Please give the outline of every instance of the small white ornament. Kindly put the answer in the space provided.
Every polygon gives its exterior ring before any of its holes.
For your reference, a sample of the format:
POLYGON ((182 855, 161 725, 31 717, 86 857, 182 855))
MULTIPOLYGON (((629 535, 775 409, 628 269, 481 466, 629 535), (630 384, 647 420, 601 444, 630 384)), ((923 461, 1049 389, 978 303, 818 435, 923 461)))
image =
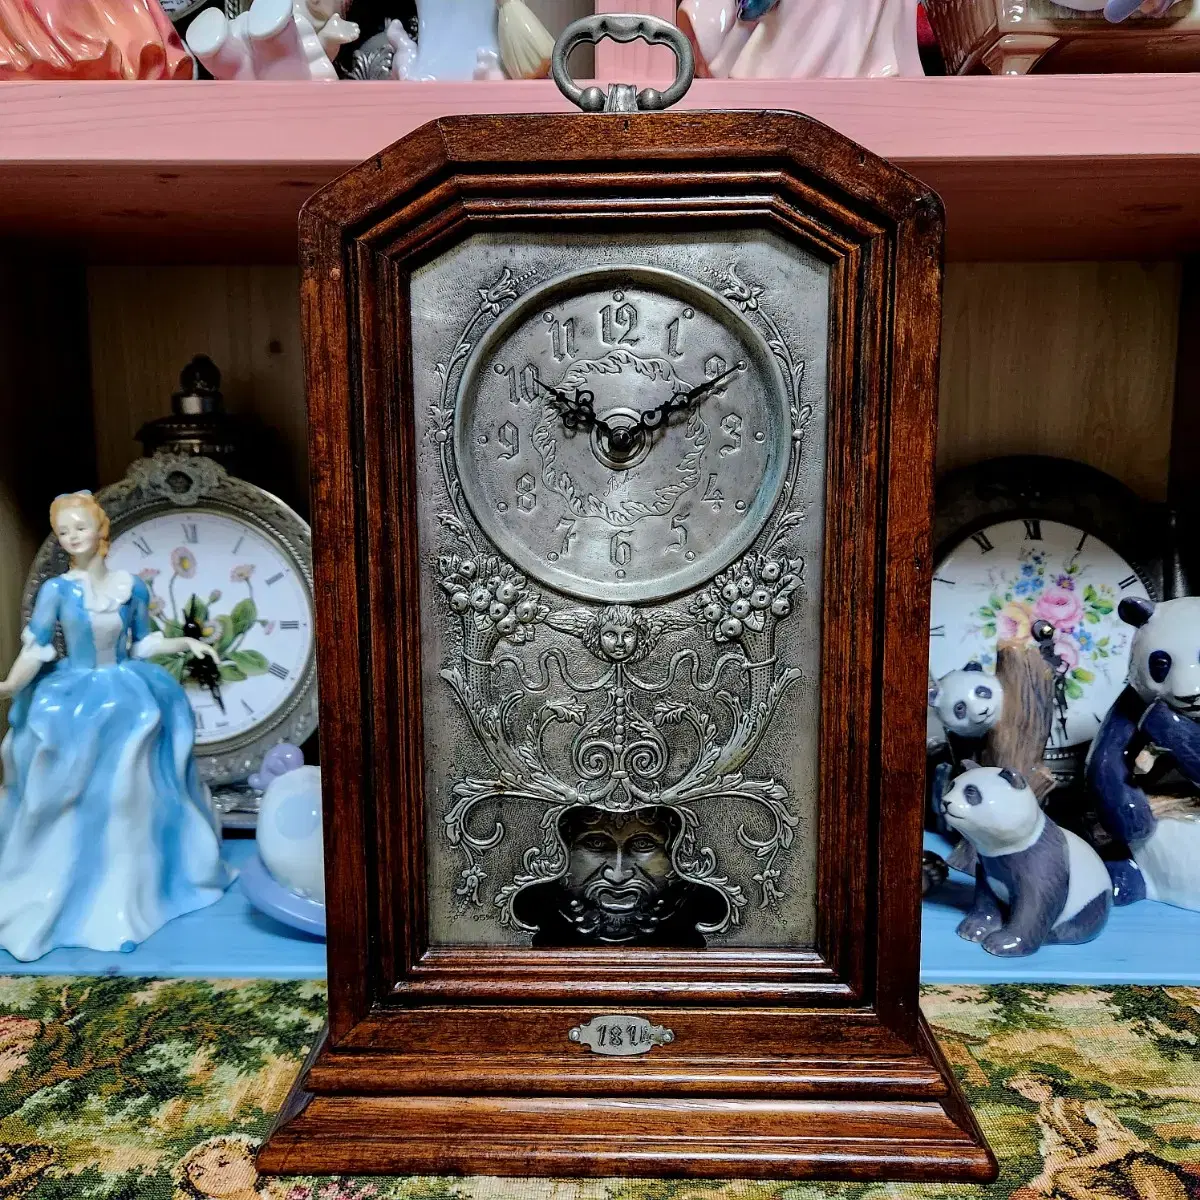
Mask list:
POLYGON ((302 766, 271 779, 262 798, 257 829, 257 842, 259 854, 271 875, 278 883, 296 894, 324 905, 325 885, 323 858, 321 789, 320 767, 302 766))

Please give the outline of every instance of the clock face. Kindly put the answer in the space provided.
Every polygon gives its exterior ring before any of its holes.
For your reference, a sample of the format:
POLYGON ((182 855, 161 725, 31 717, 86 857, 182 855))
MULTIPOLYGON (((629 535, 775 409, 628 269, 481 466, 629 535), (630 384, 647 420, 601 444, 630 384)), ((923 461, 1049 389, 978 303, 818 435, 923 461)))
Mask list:
POLYGON ((186 656, 178 655, 156 659, 182 681, 197 718, 196 745, 215 753, 223 743, 249 736, 278 718, 304 684, 313 651, 312 610, 305 576, 288 551, 256 524, 231 512, 209 508, 173 509, 140 518, 122 527, 111 542, 109 565, 138 575, 148 584, 152 622, 168 637, 181 636, 188 612, 198 615, 202 638, 214 646, 221 659, 220 700, 190 680, 185 671, 186 656))
POLYGON ((585 270, 535 289, 508 310, 478 345, 462 377, 454 433, 455 456, 468 505, 490 538, 520 569, 567 594, 606 601, 643 601, 678 594, 729 565, 753 541, 778 501, 788 463, 792 434, 786 386, 766 341, 731 303, 707 289, 668 271, 622 267, 585 270), (573 421, 567 402, 584 404, 595 421, 573 421), (644 413, 661 420, 648 430, 644 413))
POLYGON ((929 670, 936 678, 976 660, 988 671, 995 670, 997 641, 1007 639, 1029 639, 1032 622, 1043 619, 1055 626, 1054 648, 1062 663, 1055 717, 1048 746, 1051 754, 1090 742, 1125 682, 1132 629, 1120 620, 1116 607, 1124 597, 1145 597, 1149 594, 1134 568, 1101 540, 1071 526, 1041 519, 1002 521, 964 538, 936 567, 933 584, 929 670))

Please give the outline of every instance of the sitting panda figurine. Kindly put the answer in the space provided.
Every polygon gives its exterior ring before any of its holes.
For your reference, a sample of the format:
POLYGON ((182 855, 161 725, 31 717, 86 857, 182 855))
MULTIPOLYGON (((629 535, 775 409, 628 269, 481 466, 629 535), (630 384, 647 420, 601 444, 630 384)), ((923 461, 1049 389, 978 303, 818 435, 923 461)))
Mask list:
POLYGON ((956 929, 961 938, 979 943, 991 954, 1012 958, 1032 954, 1045 944, 1079 944, 1095 939, 1107 922, 1113 900, 1110 875, 1095 849, 1045 816, 1032 789, 1022 776, 1005 768, 980 767, 970 761, 940 801, 940 809, 950 827, 972 842, 978 853, 974 906, 956 929))
POLYGON ((1200 791, 1200 597, 1184 597, 1159 603, 1133 598, 1123 599, 1118 610, 1122 620, 1136 628, 1130 650, 1128 685, 1111 708, 1092 744, 1087 764, 1087 781, 1098 802, 1099 816, 1107 832, 1127 844, 1133 860, 1122 864, 1109 864, 1118 883, 1118 904, 1148 898, 1200 911, 1200 809, 1167 818, 1156 816, 1149 797, 1134 776, 1134 766, 1141 751, 1152 746, 1169 753, 1178 772, 1200 791))

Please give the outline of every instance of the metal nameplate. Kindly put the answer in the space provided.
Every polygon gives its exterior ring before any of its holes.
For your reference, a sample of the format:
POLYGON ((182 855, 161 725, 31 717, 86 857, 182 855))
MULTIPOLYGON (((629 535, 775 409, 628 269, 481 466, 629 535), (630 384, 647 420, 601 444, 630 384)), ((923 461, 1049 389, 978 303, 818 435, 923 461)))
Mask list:
POLYGON ((568 1034, 569 1041, 588 1046, 595 1053, 613 1056, 627 1056, 648 1053, 654 1046, 670 1044, 675 1038, 674 1032, 665 1026, 652 1024, 643 1017, 615 1014, 597 1016, 583 1025, 573 1027, 568 1034))

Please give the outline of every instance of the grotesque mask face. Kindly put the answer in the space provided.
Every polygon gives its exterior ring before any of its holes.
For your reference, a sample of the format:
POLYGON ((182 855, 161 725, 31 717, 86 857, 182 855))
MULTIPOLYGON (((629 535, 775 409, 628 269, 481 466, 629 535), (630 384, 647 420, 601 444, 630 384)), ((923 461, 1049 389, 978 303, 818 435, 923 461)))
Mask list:
POLYGON ((630 813, 607 813, 590 807, 568 815, 563 833, 568 849, 568 870, 564 882, 578 926, 600 941, 617 942, 630 940, 648 931, 670 913, 664 913, 660 898, 676 877, 669 852, 677 821, 668 810, 649 808, 630 813))

